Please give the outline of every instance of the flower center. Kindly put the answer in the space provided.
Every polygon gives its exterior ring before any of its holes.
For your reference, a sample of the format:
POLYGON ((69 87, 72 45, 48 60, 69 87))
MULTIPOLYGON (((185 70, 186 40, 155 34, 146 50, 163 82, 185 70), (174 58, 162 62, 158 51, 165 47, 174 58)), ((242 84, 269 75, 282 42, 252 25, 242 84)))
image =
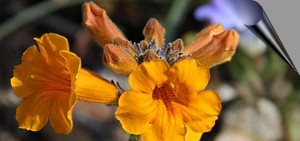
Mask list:
POLYGON ((137 62, 141 63, 145 61, 149 61, 147 56, 151 56, 150 59, 150 60, 155 59, 161 59, 165 60, 170 64, 172 64, 181 59, 187 57, 187 56, 183 54, 183 44, 180 43, 181 40, 175 41, 166 45, 159 49, 155 46, 157 45, 154 39, 153 41, 143 44, 137 43, 133 43, 136 54, 136 58, 135 58, 137 62), (150 52, 154 53, 152 54, 150 52), (152 57, 154 58, 151 58, 152 57))
POLYGON ((153 92, 152 98, 155 100, 162 100, 168 110, 170 110, 171 106, 171 102, 175 102, 179 101, 177 99, 176 93, 175 95, 174 90, 170 85, 166 84, 164 84, 160 86, 155 88, 153 92))

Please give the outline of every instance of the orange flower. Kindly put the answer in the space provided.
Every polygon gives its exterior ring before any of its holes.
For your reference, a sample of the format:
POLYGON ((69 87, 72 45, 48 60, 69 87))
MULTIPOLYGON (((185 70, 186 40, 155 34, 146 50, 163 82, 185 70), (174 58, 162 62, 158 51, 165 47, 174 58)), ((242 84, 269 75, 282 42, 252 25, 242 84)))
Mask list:
POLYGON ((109 103, 116 103, 117 99, 117 89, 114 85, 90 72, 81 68, 81 59, 73 53, 69 51, 69 47, 67 39, 57 34, 51 33, 49 34, 45 34, 40 38, 35 38, 35 39, 39 47, 33 46, 29 47, 24 53, 22 59, 22 63, 14 68, 14 76, 11 80, 11 84, 17 97, 23 98, 23 100, 18 107, 16 113, 16 118, 19 124, 19 128, 34 131, 39 131, 49 120, 51 125, 57 133, 68 134, 71 130, 73 125, 72 118, 72 110, 77 100, 82 100, 90 102, 109 103))
POLYGON ((164 41, 165 29, 161 26, 157 20, 153 18, 148 21, 143 31, 145 39, 137 43, 132 43, 127 40, 105 13, 105 11, 92 2, 86 2, 83 7, 84 11, 84 23, 96 40, 104 49, 103 63, 115 72, 124 75, 129 75, 129 83, 132 89, 124 92, 119 99, 119 107, 116 112, 116 116, 126 131, 132 134, 142 134, 142 141, 153 140, 199 140, 203 132, 211 130, 220 112, 221 106, 219 97, 215 92, 202 90, 206 87, 210 76, 208 68, 210 68, 225 62, 230 61, 235 52, 239 36, 235 30, 224 30, 221 25, 211 25, 200 32, 195 42, 185 47, 181 39, 178 39, 171 43, 165 45, 164 41))
POLYGON ((129 83, 132 89, 124 92, 119 99, 119 107, 116 112, 116 117, 121 123, 124 130, 131 134, 141 134, 142 140, 145 141, 181 141, 185 140, 190 141, 198 141, 203 133, 210 131, 219 115, 221 108, 221 100, 215 92, 208 90, 204 90, 208 83, 210 77, 209 70, 205 67, 201 65, 194 59, 189 59, 187 58, 180 61, 171 66, 164 60, 153 60, 143 63, 129 75, 129 83))

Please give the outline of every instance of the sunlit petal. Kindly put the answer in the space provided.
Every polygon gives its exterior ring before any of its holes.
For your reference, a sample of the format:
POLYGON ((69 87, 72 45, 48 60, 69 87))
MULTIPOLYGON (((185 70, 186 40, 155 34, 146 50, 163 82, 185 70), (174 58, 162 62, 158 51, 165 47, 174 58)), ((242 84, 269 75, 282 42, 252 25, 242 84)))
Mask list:
POLYGON ((155 86, 156 85, 160 85, 167 80, 167 76, 165 74, 166 72, 169 68, 169 66, 165 61, 161 60, 152 60, 154 61, 145 62, 132 72, 129 76, 129 80, 128 80, 130 85, 133 90, 139 91, 147 93, 151 93, 155 86))
POLYGON ((187 127, 187 132, 185 136, 185 141, 199 141, 203 133, 198 133, 193 131, 192 129, 188 128, 187 127))
POLYGON ((19 124, 19 128, 34 131, 38 131, 45 126, 48 120, 49 114, 50 114, 50 110, 44 110, 47 109, 51 109, 51 102, 50 104, 47 98, 41 98, 45 96, 41 95, 31 95, 22 100, 16 111, 16 118, 19 124))
POLYGON ((203 92, 198 92, 198 94, 193 94, 187 99, 181 99, 182 106, 183 116, 186 126, 190 128, 195 132, 200 133, 207 132, 211 130, 215 123, 216 118, 217 119, 221 109, 221 101, 219 97, 215 92, 211 91, 201 91, 203 92))
POLYGON ((77 98, 76 97, 75 93, 70 94, 72 95, 66 94, 64 95, 62 94, 54 100, 51 106, 51 111, 49 119, 50 121, 51 126, 52 126, 56 133, 61 133, 66 134, 70 133, 73 126, 72 115, 72 111, 77 98))
POLYGON ((139 134, 144 133, 145 129, 149 128, 151 120, 153 120, 154 116, 156 116, 156 112, 155 109, 156 109, 158 105, 153 101, 152 96, 151 94, 141 93, 134 91, 125 91, 121 96, 119 100, 119 107, 117 111, 116 112, 116 117, 121 123, 124 130, 130 133, 135 134, 139 134))
POLYGON ((168 73, 168 77, 170 81, 174 84, 176 89, 178 90, 178 94, 182 96, 189 94, 191 94, 204 89, 207 85, 209 81, 210 77, 210 74, 208 69, 198 63, 196 60, 192 59, 183 59, 172 66, 168 73))
MULTIPOLYGON (((156 109, 157 113, 155 119, 151 122, 151 126, 143 133, 142 138, 143 141, 151 141, 155 140, 160 141, 183 141, 186 133, 186 130, 184 126, 183 121, 180 115, 174 115, 175 113, 168 111, 167 110, 162 102, 159 102, 159 107, 156 109)), ((178 114, 178 110, 177 112, 176 114, 178 114)))

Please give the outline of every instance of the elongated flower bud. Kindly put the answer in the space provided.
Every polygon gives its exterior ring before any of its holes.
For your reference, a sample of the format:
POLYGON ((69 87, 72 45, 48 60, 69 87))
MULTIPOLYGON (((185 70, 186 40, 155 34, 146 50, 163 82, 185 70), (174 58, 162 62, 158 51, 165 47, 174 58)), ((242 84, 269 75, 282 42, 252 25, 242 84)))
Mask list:
POLYGON ((129 53, 132 57, 135 57, 136 53, 133 46, 129 41, 121 39, 122 38, 117 37, 116 39, 115 37, 114 44, 123 48, 125 52, 129 53))
POLYGON ((159 56, 151 49, 150 49, 146 51, 143 59, 145 60, 143 61, 148 61, 156 59, 159 59, 159 56))
POLYGON ((173 42, 172 43, 170 47, 170 49, 171 51, 175 51, 182 52, 184 48, 184 45, 182 39, 178 39, 173 42))
POLYGON ((145 37, 145 40, 149 42, 153 41, 154 40, 156 44, 156 48, 159 49, 163 47, 164 41, 165 30, 156 19, 152 18, 147 22, 147 23, 145 27, 144 28, 143 33, 145 37))
POLYGON ((234 30, 227 30, 218 35, 213 36, 213 38, 208 44, 194 52, 191 57, 196 59, 202 64, 210 68, 220 64, 226 62, 230 61, 235 52, 239 39, 239 34, 234 30))
POLYGON ((125 75, 127 76, 128 75, 138 66, 138 64, 134 58, 126 51, 125 50, 122 46, 118 46, 113 44, 107 44, 104 48, 104 50, 103 63, 113 71, 118 74, 125 75))
POLYGON ((122 39, 126 39, 124 35, 110 19, 107 15, 105 10, 102 9, 92 2, 87 2, 83 4, 83 23, 90 32, 96 41, 103 47, 106 45, 104 44, 113 43, 116 37, 118 37, 122 39))
POLYGON ((205 28, 196 35, 197 37, 196 41, 195 41, 189 45, 184 49, 184 54, 187 55, 188 55, 194 52, 208 44, 213 38, 214 35, 217 35, 223 32, 224 30, 223 26, 220 24, 214 24, 205 28))

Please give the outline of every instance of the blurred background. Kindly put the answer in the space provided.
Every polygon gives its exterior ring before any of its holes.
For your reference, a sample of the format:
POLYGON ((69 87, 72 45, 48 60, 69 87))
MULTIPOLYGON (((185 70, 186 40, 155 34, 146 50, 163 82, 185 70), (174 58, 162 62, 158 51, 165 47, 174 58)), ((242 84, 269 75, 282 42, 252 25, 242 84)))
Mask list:
MULTIPOLYGON (((228 9, 225 0, 93 0, 100 6, 105 9, 111 18, 131 41, 138 42, 143 39, 142 31, 149 18, 154 17, 166 28, 166 43, 181 37, 186 45, 190 43, 195 39, 195 34, 211 23, 221 23, 227 28, 234 28, 240 33, 241 39, 236 53, 231 62, 211 69, 211 80, 208 89, 216 89, 223 99, 223 107, 221 115, 212 131, 203 135, 201 141, 300 141, 300 78, 298 74, 281 60, 272 50, 268 48, 239 23, 236 19, 235 14, 228 9)), ((121 129, 121 127, 113 115, 116 107, 90 103, 78 102, 73 112, 74 126, 73 131, 68 135, 57 135, 48 125, 39 132, 32 132, 19 129, 15 117, 15 111, 20 99, 16 98, 10 86, 10 79, 12 75, 14 66, 20 64, 22 53, 30 46, 35 44, 33 37, 40 37, 43 33, 54 32, 63 35, 69 39, 71 50, 82 58, 83 66, 100 74, 108 79, 119 79, 120 77, 113 74, 102 65, 102 48, 97 45, 88 32, 82 25, 81 6, 86 0, 0 0, 0 141, 127 141, 130 136, 121 129)))

